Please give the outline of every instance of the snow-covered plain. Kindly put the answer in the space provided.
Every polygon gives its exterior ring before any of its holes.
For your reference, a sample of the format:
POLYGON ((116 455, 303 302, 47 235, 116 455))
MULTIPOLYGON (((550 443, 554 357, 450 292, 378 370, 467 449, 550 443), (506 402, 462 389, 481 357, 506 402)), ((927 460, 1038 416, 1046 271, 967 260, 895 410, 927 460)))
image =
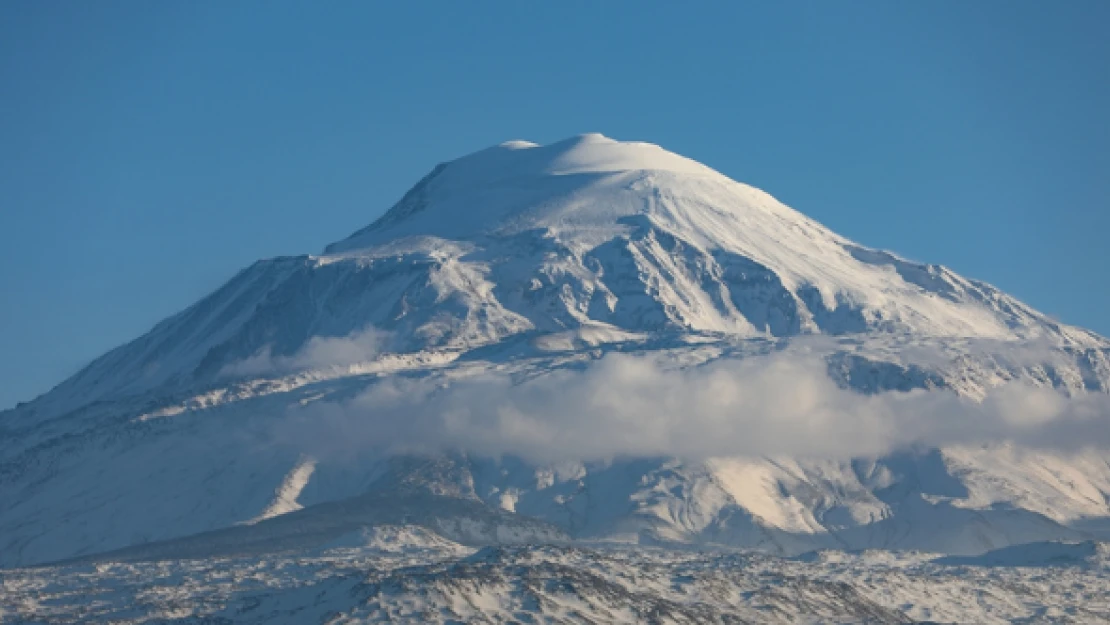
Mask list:
MULTIPOLYGON (((873 553, 783 560, 816 549, 901 549, 964 557, 1023 543, 1063 541, 1092 545, 1110 535, 1110 340, 1051 319, 984 283, 852 243, 760 191, 656 146, 585 134, 546 147, 515 140, 438 166, 376 222, 318 254, 260 260, 198 303, 102 357, 51 391, 0 416, 0 567, 37 565, 112 551, 130 565, 80 564, 3 573, 7 615, 103 619, 144 597, 143 577, 169 576, 150 607, 163 617, 216 613, 244 621, 298 609, 430 619, 511 618, 514 610, 566 619, 589 613, 600 620, 644 619, 643 605, 690 621, 722 620, 733 611, 755 621, 803 619, 803 611, 780 609, 791 596, 816 619, 1097 620, 1106 607, 1084 597, 1106 591, 1104 569, 1073 566, 1075 591, 1042 598, 1051 583, 1026 570, 926 562, 935 556, 873 553), (294 541, 298 554, 221 552, 247 535, 269 540, 291 528, 312 528, 294 541), (561 544, 485 554, 459 562, 477 544, 523 542, 561 544), (393 535, 435 543, 403 558, 384 546, 393 535), (584 599, 575 577, 588 559, 604 570, 586 584, 600 595, 584 599), (451 566, 472 576, 463 590, 438 586, 451 566), (325 558, 321 536, 364 552, 325 558), (397 517, 398 501, 430 496, 419 514, 397 517), (144 564, 155 557, 201 557, 191 562, 144 564), (638 579, 659 582, 645 604, 638 579), (738 547, 777 555, 720 555, 738 547), (712 571, 703 589, 689 567, 712 571), (921 579, 940 586, 935 597, 917 587, 921 579), (593 552, 565 545, 565 541, 591 541, 593 552), (270 611, 240 612, 242 600, 270 611), (80 600, 103 591, 106 604, 80 600), (724 592, 726 580, 749 590, 724 592)), ((156 615, 137 606, 120 618, 156 615)))

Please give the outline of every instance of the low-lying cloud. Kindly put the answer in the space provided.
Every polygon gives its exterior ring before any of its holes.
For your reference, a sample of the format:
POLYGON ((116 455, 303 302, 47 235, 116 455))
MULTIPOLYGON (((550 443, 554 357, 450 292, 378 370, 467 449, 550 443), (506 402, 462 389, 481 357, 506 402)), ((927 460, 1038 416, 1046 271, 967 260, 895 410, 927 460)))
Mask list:
POLYGON ((668 368, 645 356, 609 355, 583 369, 554 371, 517 384, 507 376, 488 373, 449 381, 439 377, 385 379, 351 399, 339 402, 320 401, 292 409, 276 433, 279 439, 323 457, 377 451, 384 453, 432 453, 455 450, 490 456, 513 455, 536 461, 597 460, 621 456, 673 456, 691 459, 735 455, 780 455, 835 457, 875 455, 910 445, 984 444, 1009 440, 1030 447, 1069 448, 1110 445, 1110 397, 1096 393, 1069 398, 1055 391, 1016 384, 996 388, 978 403, 945 391, 890 392, 867 396, 839 388, 827 375, 825 361, 814 355, 782 353, 680 369, 668 368))
POLYGON ((311 369, 341 368, 372 360, 380 354, 387 338, 387 334, 372 327, 368 327, 345 336, 335 337, 314 336, 303 347, 290 356, 275 356, 268 345, 251 357, 234 363, 220 370, 223 376, 245 376, 278 375, 311 369))

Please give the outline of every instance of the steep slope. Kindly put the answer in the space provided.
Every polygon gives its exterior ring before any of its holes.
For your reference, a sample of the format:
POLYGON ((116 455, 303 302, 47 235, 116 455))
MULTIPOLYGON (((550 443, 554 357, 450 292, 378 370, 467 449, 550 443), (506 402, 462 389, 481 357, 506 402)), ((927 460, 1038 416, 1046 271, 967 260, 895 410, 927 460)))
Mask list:
POLYGON ((274 429, 297 406, 339 406, 385 380, 419 378, 441 387, 474 375, 509 376, 514 382, 578 367, 616 351, 663 355, 678 368, 802 348, 824 362, 833 381, 861 393, 939 389, 979 398, 993 386, 1015 380, 1077 394, 1110 391, 1110 342, 1090 332, 1056 322, 993 288, 936 265, 919 264, 857 245, 759 191, 656 146, 585 135, 547 146, 512 141, 438 166, 377 221, 318 254, 260 261, 199 302, 103 357, 37 400, 0 415, 0 566, 41 562, 253 522, 322 502, 414 485, 432 494, 468 498, 555 522, 577 536, 756 545, 787 553, 824 546, 914 547, 966 554, 1025 540, 1071 539, 1107 527, 1110 480, 1104 454, 1031 454, 1014 461, 1005 451, 953 448, 918 456, 828 460, 722 458, 703 463, 648 458, 560 468, 508 458, 502 466, 463 454, 429 462, 354 454, 322 457, 300 439, 274 429))

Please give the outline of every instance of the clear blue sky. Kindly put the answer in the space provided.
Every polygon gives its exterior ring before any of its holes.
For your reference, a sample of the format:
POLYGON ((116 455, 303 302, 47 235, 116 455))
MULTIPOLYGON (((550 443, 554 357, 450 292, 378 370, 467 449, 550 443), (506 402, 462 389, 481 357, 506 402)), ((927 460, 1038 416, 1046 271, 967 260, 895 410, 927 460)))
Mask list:
POLYGON ((198 299, 258 257, 314 252, 372 221, 436 163, 513 137, 546 143, 587 131, 660 144, 764 189, 851 239, 989 281, 1047 313, 1110 335, 1110 3, 1105 0, 751 3, 601 2, 46 2, 11 0, 0 7, 0 407, 34 397, 100 354, 198 299))

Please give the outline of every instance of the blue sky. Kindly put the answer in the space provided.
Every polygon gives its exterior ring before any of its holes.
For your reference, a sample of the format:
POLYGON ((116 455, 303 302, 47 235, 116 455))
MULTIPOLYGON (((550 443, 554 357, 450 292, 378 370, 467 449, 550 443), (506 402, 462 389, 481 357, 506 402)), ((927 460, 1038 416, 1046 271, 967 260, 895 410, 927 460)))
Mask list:
POLYGON ((37 395, 100 354, 198 299, 258 257, 314 252, 372 221, 436 163, 514 137, 545 143, 587 131, 660 144, 769 192, 847 237, 984 279, 1060 319, 1110 335, 1110 36, 1110 2, 1099 0, 1044 1, 716 3, 637 2, 485 3, 261 2, 15 2, 0 5, 0 408, 37 395))

